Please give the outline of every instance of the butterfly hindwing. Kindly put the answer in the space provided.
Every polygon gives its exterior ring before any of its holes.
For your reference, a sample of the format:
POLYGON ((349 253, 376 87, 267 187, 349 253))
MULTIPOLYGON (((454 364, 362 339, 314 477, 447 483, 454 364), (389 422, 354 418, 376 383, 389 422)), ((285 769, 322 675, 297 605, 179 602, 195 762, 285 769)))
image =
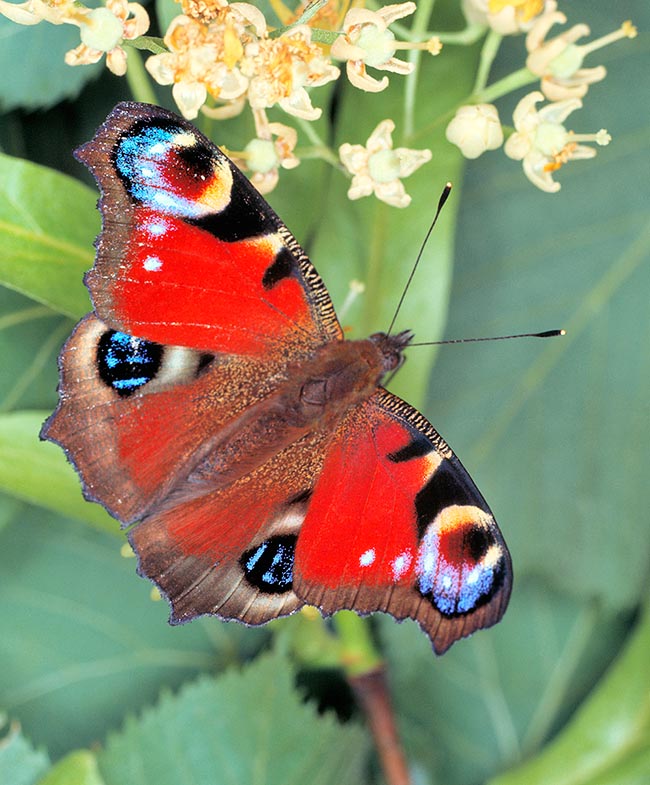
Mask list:
POLYGON ((213 441, 207 434, 215 435, 271 391, 275 383, 271 364, 252 357, 213 355, 183 347, 167 346, 136 338, 111 328, 91 313, 79 323, 60 354, 59 406, 42 428, 42 436, 61 444, 83 478, 86 498, 99 502, 124 523, 131 523, 165 498, 171 489, 182 481, 212 447, 213 441))
POLYGON ((227 487, 187 499, 182 492, 129 531, 129 539, 138 555, 140 573, 153 580, 171 604, 173 623, 185 622, 203 614, 214 614, 226 619, 237 619, 250 624, 260 624, 295 611, 304 604, 293 590, 293 568, 294 552, 315 478, 322 468, 326 433, 314 433, 297 440, 227 487))
POLYGON ((75 155, 91 169, 103 193, 100 201, 103 223, 95 266, 86 279, 97 315, 115 329, 160 343, 233 354, 265 355, 297 350, 340 337, 340 329, 326 288, 301 248, 274 212, 230 160, 188 122, 158 107, 132 103, 118 104, 91 142, 78 149, 75 155))

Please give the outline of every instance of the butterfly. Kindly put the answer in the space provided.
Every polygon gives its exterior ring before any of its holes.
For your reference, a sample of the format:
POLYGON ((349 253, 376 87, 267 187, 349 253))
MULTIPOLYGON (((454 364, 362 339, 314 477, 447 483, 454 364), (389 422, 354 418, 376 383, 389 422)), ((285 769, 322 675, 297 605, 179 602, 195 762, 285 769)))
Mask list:
POLYGON ((375 334, 364 340, 345 340, 328 293, 317 272, 289 230, 234 164, 189 122, 159 107, 121 102, 91 140, 74 153, 98 181, 103 224, 94 265, 84 278, 95 310, 81 320, 60 353, 59 404, 40 434, 61 446, 81 477, 84 495, 121 521, 138 559, 138 573, 152 580, 170 603, 172 625, 208 614, 257 626, 311 604, 327 616, 343 608, 366 614, 380 611, 418 621, 440 655, 456 640, 497 622, 506 610, 512 583, 511 558, 491 511, 456 455, 421 413, 380 385, 384 377, 399 366, 413 333, 375 334))

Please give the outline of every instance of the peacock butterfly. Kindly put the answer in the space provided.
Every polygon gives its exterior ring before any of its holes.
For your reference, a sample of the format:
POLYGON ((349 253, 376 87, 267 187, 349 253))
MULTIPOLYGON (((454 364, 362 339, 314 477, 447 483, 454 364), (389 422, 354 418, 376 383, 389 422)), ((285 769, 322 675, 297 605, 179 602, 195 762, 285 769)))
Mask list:
POLYGON ((75 152, 98 181, 103 222, 94 268, 84 278, 96 310, 82 319, 61 352, 58 408, 43 426, 41 437, 60 444, 81 476, 85 498, 100 503, 126 527, 143 576, 149 577, 169 600, 173 625, 207 613, 257 626, 311 604, 327 616, 342 608, 417 620, 439 654, 455 641, 502 618, 513 582, 509 552, 487 504, 454 453, 422 414, 381 386, 383 377, 398 366, 412 333, 377 333, 364 340, 345 340, 324 283, 288 229, 232 162, 188 122, 162 108, 121 102, 92 140, 75 152))

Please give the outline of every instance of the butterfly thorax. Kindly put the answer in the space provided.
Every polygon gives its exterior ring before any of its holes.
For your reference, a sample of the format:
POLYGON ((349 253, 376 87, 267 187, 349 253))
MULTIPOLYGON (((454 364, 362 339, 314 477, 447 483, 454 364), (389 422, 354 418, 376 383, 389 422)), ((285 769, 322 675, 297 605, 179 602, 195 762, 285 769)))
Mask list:
POLYGON ((367 400, 375 391, 383 376, 395 366, 395 351, 390 338, 379 339, 374 336, 365 340, 329 342, 323 345, 307 360, 303 359, 289 367, 286 381, 278 395, 286 406, 288 419, 297 424, 301 423, 311 428, 330 427, 352 407, 367 400))

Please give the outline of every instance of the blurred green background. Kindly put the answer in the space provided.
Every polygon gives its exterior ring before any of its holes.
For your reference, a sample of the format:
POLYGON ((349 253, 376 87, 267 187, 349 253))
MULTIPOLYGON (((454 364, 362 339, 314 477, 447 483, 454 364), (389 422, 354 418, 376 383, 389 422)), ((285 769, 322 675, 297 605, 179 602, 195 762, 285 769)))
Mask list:
MULTIPOLYGON (((429 246, 397 326, 415 328, 421 341, 565 327, 564 339, 412 349, 394 388, 422 409, 453 447, 489 501, 512 551, 516 582, 510 607, 501 625, 457 644, 439 660, 416 625, 375 617, 373 627, 386 657, 400 726, 416 784, 482 783, 503 773, 499 785, 646 785, 650 780, 650 619, 647 612, 650 529, 643 505, 650 457, 650 190, 649 13, 647 1, 599 4, 579 0, 562 5, 572 23, 587 21, 595 38, 632 17, 641 34, 595 54, 590 64, 606 64, 608 79, 591 87, 583 106, 565 124, 579 133, 607 128, 614 140, 591 161, 570 163, 558 173, 560 194, 541 194, 499 150, 465 166, 442 137, 444 126, 426 123, 469 92, 478 49, 454 50, 424 64, 417 100, 417 127, 427 129, 408 146, 433 148, 435 161, 405 182, 414 204, 402 213, 372 201, 348 202, 345 181, 314 160, 285 175, 269 200, 307 248, 340 307, 351 278, 368 279, 371 258, 381 269, 344 320, 356 332, 385 329, 446 179, 455 181, 450 205, 429 246)), ((257 658, 270 633, 208 619, 171 629, 164 604, 150 601, 148 584, 134 575, 134 562, 119 555, 124 537, 98 507, 83 503, 76 478, 55 446, 37 442, 39 423, 56 405, 56 356, 76 317, 89 308, 80 274, 92 264, 92 240, 99 228, 94 189, 70 150, 89 137, 117 100, 129 97, 126 84, 97 69, 59 68, 70 30, 17 27, 0 18, 0 145, 0 240, 0 411, 0 711, 19 724, 0 743, 0 783, 35 783, 65 753, 82 747, 99 751, 75 756, 61 782, 155 783, 335 783, 380 781, 358 714, 341 724, 351 709, 336 673, 318 679, 324 715, 301 701, 308 678, 295 690, 290 659, 281 649, 257 658), (50 173, 16 164, 13 155, 64 172, 89 184, 81 188, 50 173)), ((376 99, 342 88, 334 128, 319 127, 338 141, 364 142, 377 121, 389 116, 400 126, 403 89, 395 76, 387 93, 376 99)), ((521 66, 523 40, 504 42, 491 81, 521 66)), ((242 120, 214 139, 235 149, 249 131, 242 120)), ((498 103, 505 124, 521 93, 498 103)), ((294 618, 275 627, 304 623, 294 618)))

